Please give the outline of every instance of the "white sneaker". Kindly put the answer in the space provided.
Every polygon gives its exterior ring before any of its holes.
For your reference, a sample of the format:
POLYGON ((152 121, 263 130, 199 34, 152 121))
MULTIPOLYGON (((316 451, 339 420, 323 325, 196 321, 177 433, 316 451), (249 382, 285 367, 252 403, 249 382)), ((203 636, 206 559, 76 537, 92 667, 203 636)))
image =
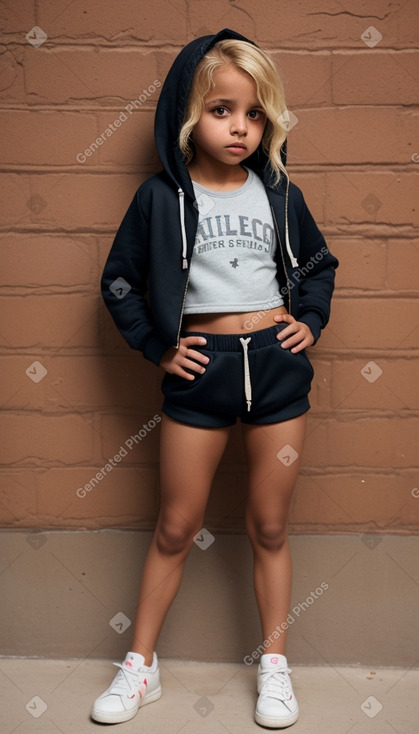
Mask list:
POLYGON ((287 660, 285 656, 277 654, 263 654, 260 659, 258 670, 258 689, 259 697, 256 705, 255 720, 259 725, 271 728, 283 728, 291 725, 297 721, 299 714, 298 704, 294 694, 289 675, 292 671, 287 667, 287 660))
POLYGON ((161 697, 161 691, 158 661, 156 653, 153 654, 153 664, 149 667, 144 665, 144 657, 137 653, 128 652, 122 664, 112 663, 120 669, 109 688, 95 700, 91 713, 92 720, 102 723, 120 723, 132 719, 137 713, 141 706, 152 702, 161 697))

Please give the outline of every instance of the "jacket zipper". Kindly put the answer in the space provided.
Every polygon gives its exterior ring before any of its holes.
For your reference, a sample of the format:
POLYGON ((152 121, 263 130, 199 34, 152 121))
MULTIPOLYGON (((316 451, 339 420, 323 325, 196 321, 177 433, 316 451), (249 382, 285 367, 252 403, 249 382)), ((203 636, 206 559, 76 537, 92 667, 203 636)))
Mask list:
MULTIPOLYGON (((188 269, 187 279, 185 285, 181 309, 176 340, 176 348, 179 348, 181 327, 189 282, 190 276, 190 269, 187 258, 187 242, 184 218, 184 192, 180 186, 178 189, 179 200, 181 213, 180 217, 182 232, 182 269, 188 269)), ((198 220, 196 230, 198 229, 198 220)), ((196 239, 196 231, 195 233, 195 237, 196 239)))
POLYGON ((176 344, 176 348, 179 348, 180 342, 180 337, 181 327, 183 316, 186 298, 189 283, 190 275, 190 268, 189 266, 188 271, 187 280, 185 286, 180 316, 177 335, 176 344))
POLYGON ((279 232, 279 228, 277 222, 274 210, 271 203, 271 209, 279 246, 281 254, 281 258, 284 272, 286 276, 288 295, 288 313, 292 314, 291 313, 291 307, 290 284, 284 258, 282 244, 279 232))

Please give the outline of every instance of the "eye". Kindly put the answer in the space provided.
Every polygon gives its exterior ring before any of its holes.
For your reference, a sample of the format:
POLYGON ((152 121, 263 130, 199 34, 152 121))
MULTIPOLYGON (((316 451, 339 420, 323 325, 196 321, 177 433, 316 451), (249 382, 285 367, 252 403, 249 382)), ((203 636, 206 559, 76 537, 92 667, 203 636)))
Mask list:
POLYGON ((264 116, 264 112, 261 110, 252 110, 248 113, 251 120, 257 120, 264 116))
POLYGON ((220 106, 213 109, 212 112, 216 113, 216 117, 217 116, 221 117, 226 116, 222 113, 228 112, 227 108, 222 106, 220 106))

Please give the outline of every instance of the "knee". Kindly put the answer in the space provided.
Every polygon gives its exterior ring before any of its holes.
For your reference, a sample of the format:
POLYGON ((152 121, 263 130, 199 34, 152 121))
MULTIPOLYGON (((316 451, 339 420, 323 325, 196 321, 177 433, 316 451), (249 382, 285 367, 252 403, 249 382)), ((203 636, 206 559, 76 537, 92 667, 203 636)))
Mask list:
POLYGON ((165 521, 159 523, 156 529, 155 537, 158 550, 165 555, 172 555, 186 552, 191 546, 193 535, 190 530, 190 529, 173 521, 165 521))
POLYGON ((288 531, 287 524, 283 524, 271 521, 265 521, 255 524, 250 532, 249 529, 249 536, 254 548, 259 548, 274 552, 281 550, 288 538, 288 531))

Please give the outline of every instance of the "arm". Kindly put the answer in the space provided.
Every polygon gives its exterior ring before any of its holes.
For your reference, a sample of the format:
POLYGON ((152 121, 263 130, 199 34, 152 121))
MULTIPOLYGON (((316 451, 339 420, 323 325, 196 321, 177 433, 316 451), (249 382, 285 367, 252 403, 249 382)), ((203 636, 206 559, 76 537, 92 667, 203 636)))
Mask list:
POLYGON ((145 357, 157 364, 168 347, 158 336, 150 309, 146 299, 149 264, 149 229, 148 222, 140 207, 140 196, 138 190, 125 215, 116 235, 104 269, 101 281, 102 296, 120 333, 132 348, 142 351, 145 357))
POLYGON ((290 348, 295 353, 317 342, 321 332, 328 322, 330 314, 330 305, 334 287, 335 271, 338 266, 338 261, 329 251, 323 236, 317 226, 305 202, 301 192, 298 188, 298 222, 300 237, 299 267, 291 277, 291 287, 298 287, 298 299, 295 316, 287 315, 276 317, 276 321, 287 321, 291 326, 280 333, 283 348, 290 348))
POLYGON ((132 348, 143 352, 144 356, 171 374, 176 374, 188 380, 194 380, 194 372, 201 373, 205 371, 204 365, 210 360, 192 347, 205 344, 205 339, 195 336, 181 338, 179 348, 172 347, 162 340, 157 331, 151 310, 145 297, 147 292, 147 282, 149 270, 149 249, 150 235, 148 221, 140 207, 140 192, 137 192, 117 232, 103 272, 101 283, 102 295, 114 321, 121 334, 132 348))

